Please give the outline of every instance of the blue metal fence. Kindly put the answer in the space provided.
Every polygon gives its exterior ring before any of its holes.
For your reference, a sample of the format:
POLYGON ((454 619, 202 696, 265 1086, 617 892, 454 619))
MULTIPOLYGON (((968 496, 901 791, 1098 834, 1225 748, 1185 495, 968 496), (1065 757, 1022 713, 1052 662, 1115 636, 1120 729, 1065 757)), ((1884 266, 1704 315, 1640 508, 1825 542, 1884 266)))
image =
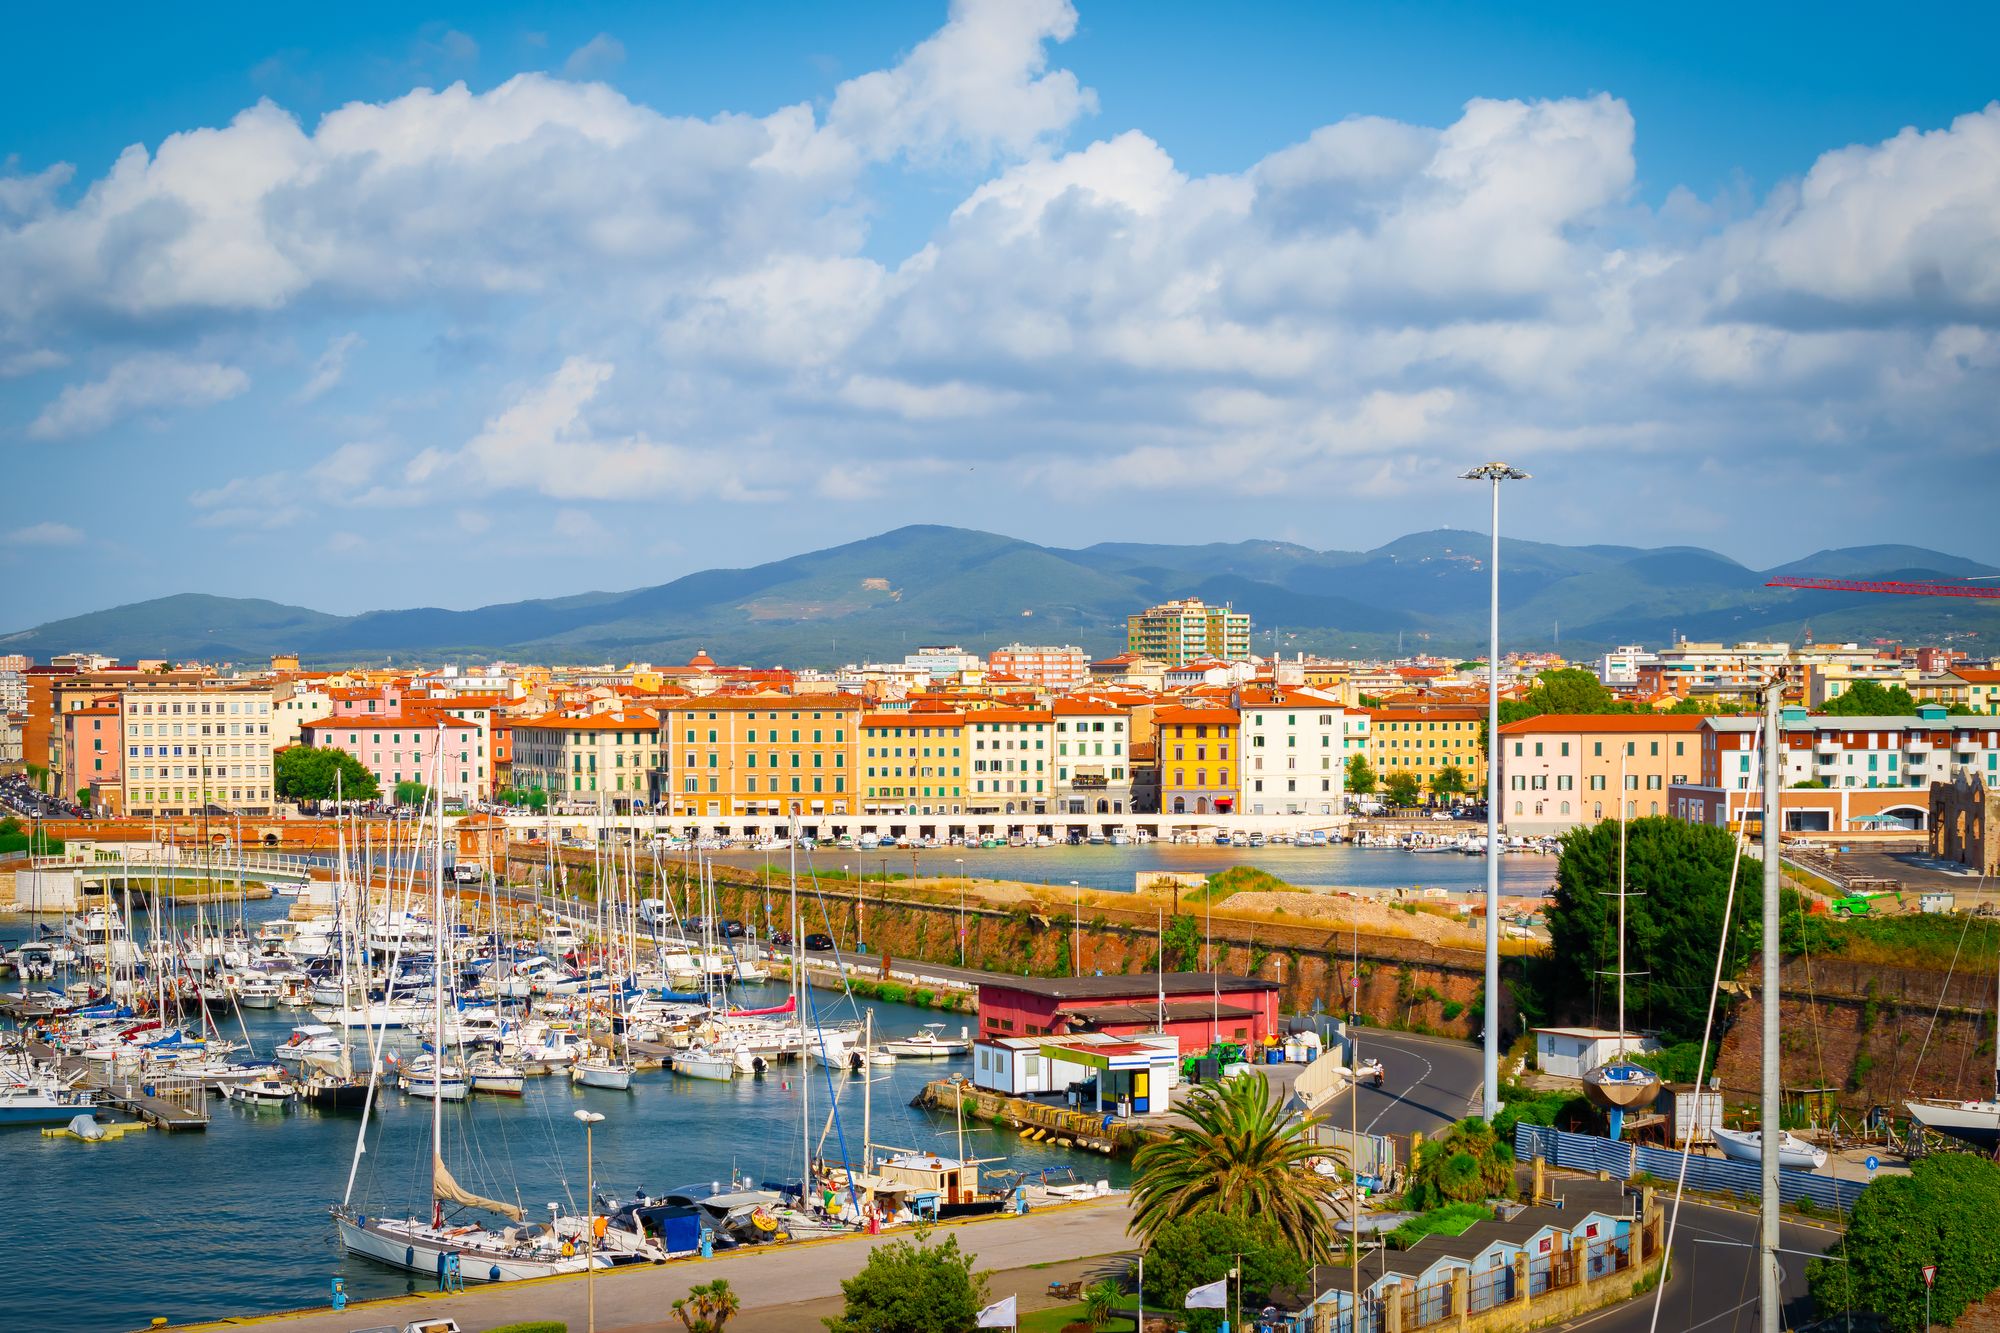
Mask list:
MULTIPOLYGON (((1671 1183, 1680 1176, 1683 1153, 1522 1123, 1516 1125, 1515 1152, 1520 1161, 1539 1156, 1552 1165, 1576 1170, 1603 1171, 1623 1180, 1642 1172, 1671 1183)), ((1689 1188, 1756 1198, 1760 1194, 1761 1176, 1757 1165, 1687 1154, 1686 1182, 1689 1188)), ((1780 1193, 1784 1203, 1810 1199, 1815 1205, 1848 1212, 1868 1182, 1861 1180, 1840 1180, 1804 1171, 1780 1170, 1780 1193)))

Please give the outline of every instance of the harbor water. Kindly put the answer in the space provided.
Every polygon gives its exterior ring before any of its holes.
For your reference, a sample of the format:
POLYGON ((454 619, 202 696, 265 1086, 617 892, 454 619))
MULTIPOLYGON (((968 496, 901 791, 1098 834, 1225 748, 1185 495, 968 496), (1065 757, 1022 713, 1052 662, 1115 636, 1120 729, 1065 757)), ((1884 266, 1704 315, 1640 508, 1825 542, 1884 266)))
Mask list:
MULTIPOLYGON (((0 1173, 6 1181, 8 1262, 0 1270, 0 1328, 93 1331, 143 1328, 157 1315, 176 1322, 326 1304, 337 1276, 352 1300, 429 1289, 435 1282, 346 1256, 336 1247, 330 1209, 345 1197, 360 1115, 256 1110, 212 1098, 207 1131, 171 1134, 157 1129, 98 1144, 44 1137, 33 1128, 0 1130, 0 1173)), ((630 1093, 576 1088, 564 1077, 531 1078, 521 1099, 482 1097, 444 1107, 447 1161, 466 1186, 522 1207, 528 1221, 547 1220, 549 1203, 580 1212, 586 1201, 584 1133, 573 1112, 585 1108, 606 1116, 593 1132, 597 1192, 625 1198, 740 1180, 796 1183, 804 1150, 801 1079, 811 1077, 808 1114, 815 1154, 834 1161, 862 1157, 863 1103, 860 1075, 789 1062, 762 1076, 715 1083, 656 1070, 635 1074, 630 1093), (829 1100, 839 1104, 838 1121, 827 1125, 829 1100)), ((430 1104, 386 1087, 379 1094, 353 1187, 355 1204, 370 1214, 404 1216, 428 1212, 430 1104)), ((955 1118, 909 1107, 924 1082, 972 1067, 968 1058, 904 1061, 872 1070, 872 1140, 880 1147, 957 1152, 955 1118)), ((1073 1166, 1079 1179, 1127 1183, 1123 1161, 1029 1142, 986 1124, 962 1128, 967 1155, 1000 1158, 1017 1171, 1073 1166)), ((823 1022, 846 1022, 872 1010, 877 1041, 909 1034, 945 1016, 915 1006, 859 1001, 816 989, 811 996, 823 1022)), ((281 1009, 218 1013, 221 1035, 265 1058, 309 1012, 281 1009)), ((745 1007, 784 1002, 788 987, 769 983, 734 991, 745 1007)), ((223 909, 256 922, 285 912, 283 900, 223 909)), ((386 1047, 406 1060, 420 1052, 418 1033, 389 1033, 386 1047)), ((25 918, 0 921, 6 948, 33 933, 25 918)), ((151 931, 141 911, 135 934, 151 931)), ((971 1017, 948 1017, 952 1031, 971 1017)))

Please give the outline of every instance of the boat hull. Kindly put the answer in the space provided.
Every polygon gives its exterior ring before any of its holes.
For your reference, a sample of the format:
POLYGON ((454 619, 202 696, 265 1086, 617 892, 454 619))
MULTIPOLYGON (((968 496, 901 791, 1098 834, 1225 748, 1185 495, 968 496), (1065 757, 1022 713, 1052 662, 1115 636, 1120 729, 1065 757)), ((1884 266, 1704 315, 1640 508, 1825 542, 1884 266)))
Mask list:
POLYGON ((617 1067, 605 1067, 580 1063, 572 1065, 570 1070, 572 1081, 578 1085, 605 1090, 630 1091, 632 1072, 629 1068, 617 1067))
POLYGON ((2000 1148, 2000 1103, 1943 1103, 1910 1101, 1905 1104, 1912 1117, 1927 1128, 1990 1152, 2000 1148))
MULTIPOLYGON (((492 1252, 482 1248, 458 1245, 414 1221, 382 1223, 335 1214, 341 1247, 348 1253, 406 1271, 435 1276, 444 1253, 460 1255, 461 1275, 466 1282, 513 1281, 584 1271, 588 1260, 582 1255, 546 1258, 530 1255, 492 1252)), ((601 1268, 612 1266, 601 1256, 596 1265, 601 1268)))
MULTIPOLYGON (((1752 1164, 1762 1163, 1761 1137, 1758 1132, 1736 1132, 1718 1129, 1713 1132, 1718 1147, 1729 1159, 1752 1164)), ((1826 1158, 1825 1152, 1788 1135, 1781 1140, 1778 1158, 1780 1167, 1788 1170, 1813 1171, 1824 1165, 1826 1158)))

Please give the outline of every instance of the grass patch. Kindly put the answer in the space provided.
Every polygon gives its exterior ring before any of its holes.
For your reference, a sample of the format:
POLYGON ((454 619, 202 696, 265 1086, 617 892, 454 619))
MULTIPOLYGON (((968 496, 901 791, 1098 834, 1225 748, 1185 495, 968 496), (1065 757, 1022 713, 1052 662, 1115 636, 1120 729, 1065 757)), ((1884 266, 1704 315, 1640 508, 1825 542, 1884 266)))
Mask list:
POLYGON ((1403 1223, 1388 1233, 1387 1242, 1394 1249, 1409 1249, 1424 1237, 1432 1235, 1459 1236, 1477 1222, 1492 1220, 1495 1215, 1491 1209, 1481 1204, 1465 1202, 1454 1202, 1435 1208, 1403 1223))
POLYGON ((1503 1084, 1501 1092, 1503 1107, 1495 1122, 1495 1132, 1502 1142, 1511 1145, 1514 1140, 1515 1126, 1520 1123, 1549 1126, 1571 1123, 1576 1117, 1589 1114, 1589 1103, 1582 1094, 1564 1091, 1537 1092, 1520 1085, 1503 1084))

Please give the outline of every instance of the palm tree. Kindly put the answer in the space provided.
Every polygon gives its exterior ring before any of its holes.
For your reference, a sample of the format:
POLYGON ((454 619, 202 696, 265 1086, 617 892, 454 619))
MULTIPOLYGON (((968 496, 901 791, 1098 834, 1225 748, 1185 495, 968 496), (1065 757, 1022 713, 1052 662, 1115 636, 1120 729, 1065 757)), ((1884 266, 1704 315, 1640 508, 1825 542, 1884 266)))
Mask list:
POLYGON ((726 1279, 717 1279, 711 1283, 692 1287, 685 1298, 675 1301, 669 1308, 680 1320, 688 1333, 721 1333, 727 1322, 740 1309, 740 1301, 726 1279))
POLYGON ((1262 1073, 1240 1074, 1196 1091, 1179 1107, 1188 1124, 1173 1130, 1170 1138, 1147 1145, 1135 1156, 1134 1216, 1131 1228, 1150 1242, 1161 1227, 1174 1219, 1209 1210, 1267 1222, 1297 1243, 1299 1255, 1311 1263, 1328 1259, 1326 1212, 1339 1183, 1307 1166, 1309 1158, 1341 1156, 1336 1150, 1313 1144, 1307 1134, 1315 1119, 1291 1120, 1271 1095, 1268 1079, 1262 1073))
POLYGON ((1083 1292, 1083 1322, 1096 1329, 1104 1328, 1110 1323, 1115 1314, 1120 1292, 1116 1282, 1104 1278, 1083 1292))

